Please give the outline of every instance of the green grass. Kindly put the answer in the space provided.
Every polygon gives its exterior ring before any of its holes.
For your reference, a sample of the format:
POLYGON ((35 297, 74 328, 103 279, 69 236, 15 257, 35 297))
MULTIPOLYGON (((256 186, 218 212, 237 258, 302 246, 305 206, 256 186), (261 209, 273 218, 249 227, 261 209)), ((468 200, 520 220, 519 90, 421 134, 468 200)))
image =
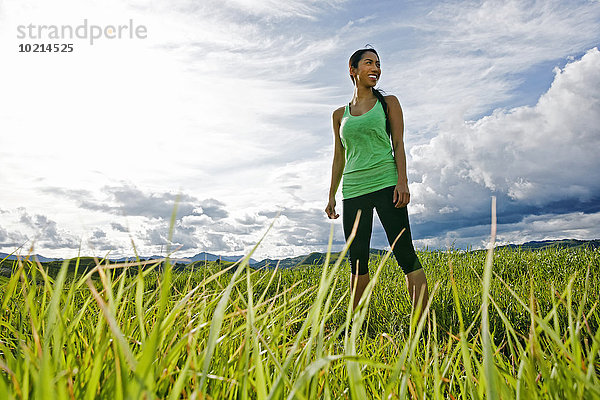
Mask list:
POLYGON ((342 257, 324 266, 306 266, 285 270, 252 270, 244 261, 225 270, 213 263, 190 271, 159 270, 156 260, 141 266, 106 265, 100 261, 95 269, 79 273, 66 263, 58 273, 49 274, 44 266, 28 261, 2 263, 13 267, 12 277, 0 280, 0 398, 107 398, 308 399, 375 398, 462 399, 500 397, 505 399, 562 398, 589 399, 600 398, 600 342, 599 323, 600 251, 585 249, 551 249, 528 251, 502 249, 492 254, 486 267, 486 252, 428 251, 419 254, 429 280, 431 300, 420 321, 411 320, 411 308, 401 269, 388 256, 373 258, 370 271, 376 283, 354 318, 348 307, 349 267, 342 257))

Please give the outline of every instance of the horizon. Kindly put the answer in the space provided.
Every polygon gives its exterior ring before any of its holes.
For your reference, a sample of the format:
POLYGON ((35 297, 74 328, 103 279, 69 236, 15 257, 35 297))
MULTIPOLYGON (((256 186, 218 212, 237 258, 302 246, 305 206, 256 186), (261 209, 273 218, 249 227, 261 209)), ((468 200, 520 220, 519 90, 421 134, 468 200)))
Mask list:
MULTIPOLYGON (((347 69, 349 55, 370 43, 381 56, 382 76, 378 87, 398 97, 404 111, 406 151, 411 202, 408 207, 415 248, 486 247, 489 237, 491 196, 497 196, 498 244, 573 238, 589 241, 600 237, 600 189, 598 148, 600 144, 600 2, 584 0, 477 2, 468 1, 376 2, 292 0, 284 3, 268 0, 147 3, 123 1, 25 0, 0 5, 0 87, 0 180, 6 189, 0 194, 0 252, 33 245, 36 253, 67 258, 79 252, 133 254, 133 242, 139 253, 154 254, 167 245, 172 212, 177 203, 171 247, 189 253, 247 254, 274 224, 257 249, 256 258, 286 258, 326 249, 332 224, 334 231, 332 252, 344 247, 341 220, 330 221, 324 213, 329 185, 332 155, 331 112, 351 98, 352 88, 347 69), (86 37, 52 38, 47 29, 42 39, 20 35, 19 26, 77 26, 87 23, 86 37), (36 53, 19 50, 37 43, 73 45, 73 52, 36 53), (126 24, 146 35, 110 37, 126 24)), ((375 249, 390 246, 376 216, 371 244, 375 249)), ((336 202, 341 212, 341 189, 336 202)))
MULTIPOLYGON (((0 254, 7 256, 21 257, 38 256, 48 259, 62 260, 82 258, 95 258, 111 260, 133 259, 137 256, 125 255, 117 257, 112 257, 107 254, 103 256, 99 255, 89 255, 83 254, 76 257, 47 257, 43 254, 37 253, 29 253, 25 255, 0 252, 0 254)), ((517 247, 540 243, 547 243, 571 241, 586 243, 600 241, 600 238, 583 240, 572 238, 561 238, 563 239, 543 240, 535 240, 522 243, 495 244, 493 248, 508 247, 514 246, 517 247)), ((220 258, 244 258, 249 254, 236 254, 230 255, 210 253, 210 252, 202 251, 198 253, 186 255, 176 255, 174 252, 170 258, 176 261, 186 260, 190 260, 203 254, 220 258)), ((327 254, 327 250, 322 251, 316 250, 303 254, 286 257, 272 257, 268 255, 263 257, 256 258, 251 256, 250 259, 257 263, 267 260, 277 261, 299 257, 308 256, 312 254, 327 254)), ((436 251, 479 251, 486 250, 486 247, 471 248, 473 247, 462 248, 450 247, 445 249, 416 248, 415 250, 419 252, 436 251)), ((153 254, 146 255, 139 255, 139 259, 145 259, 158 257, 166 259, 167 255, 153 254)), ((369 251, 376 251, 385 252, 389 251, 389 245, 388 248, 377 248, 371 247, 369 251)), ((332 254, 339 253, 341 251, 331 251, 332 254)))

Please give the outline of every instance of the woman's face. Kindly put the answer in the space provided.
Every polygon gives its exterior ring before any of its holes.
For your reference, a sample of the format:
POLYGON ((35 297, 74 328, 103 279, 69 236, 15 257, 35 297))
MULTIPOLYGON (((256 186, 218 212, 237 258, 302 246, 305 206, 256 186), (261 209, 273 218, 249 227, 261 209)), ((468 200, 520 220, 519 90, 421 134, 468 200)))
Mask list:
POLYGON ((374 87, 379 79, 381 74, 380 62, 378 56, 373 52, 370 51, 363 53, 362 57, 358 64, 357 68, 351 68, 350 72, 354 77, 355 85, 359 85, 370 87, 374 87))

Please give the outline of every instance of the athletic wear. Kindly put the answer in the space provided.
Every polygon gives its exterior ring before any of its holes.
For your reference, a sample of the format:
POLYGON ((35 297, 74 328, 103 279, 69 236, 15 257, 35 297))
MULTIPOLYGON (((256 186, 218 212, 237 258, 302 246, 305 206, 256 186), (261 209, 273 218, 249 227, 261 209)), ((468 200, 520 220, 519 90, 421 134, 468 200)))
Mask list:
POLYGON ((345 150, 345 165, 343 174, 342 193, 344 199, 360 196, 389 186, 395 186, 398 178, 396 167, 389 136, 385 129, 386 123, 385 113, 381 104, 378 99, 373 108, 360 116, 352 116, 347 104, 340 125, 340 137, 345 150))
POLYGON ((345 150, 345 158, 346 162, 343 174, 342 192, 343 196, 343 218, 344 232, 347 240, 352 230, 358 209, 362 212, 356 235, 349 249, 349 255, 353 274, 363 275, 368 273, 368 262, 373 220, 373 208, 375 208, 386 232, 391 247, 401 231, 405 229, 393 248, 396 260, 406 274, 422 268, 412 244, 408 215, 406 207, 395 208, 393 201, 394 188, 397 183, 398 175, 389 135, 386 131, 386 116, 382 105, 378 99, 373 108, 360 116, 351 116, 348 104, 345 108, 340 127, 340 137, 345 150))
POLYGON ((368 266, 370 243, 373 221, 373 208, 375 208, 385 230, 390 247, 404 228, 405 229, 393 248, 394 256, 406 275, 407 274, 422 268, 413 247, 407 211, 406 207, 398 208, 394 207, 393 199, 394 185, 371 193, 343 200, 343 224, 346 241, 352 230, 356 218, 357 210, 362 210, 356 234, 350 246, 349 251, 352 273, 360 275, 368 274, 368 266))

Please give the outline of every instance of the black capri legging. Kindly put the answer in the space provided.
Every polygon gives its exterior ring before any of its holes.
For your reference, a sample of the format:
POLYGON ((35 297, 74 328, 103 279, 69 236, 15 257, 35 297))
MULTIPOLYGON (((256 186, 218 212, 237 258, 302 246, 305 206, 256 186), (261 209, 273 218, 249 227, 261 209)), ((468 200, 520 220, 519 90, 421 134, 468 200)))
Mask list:
POLYGON ((402 229, 406 228, 398 240, 393 250, 394 255, 405 274, 421 269, 421 265, 413 247, 407 211, 406 207, 398 208, 394 207, 393 199, 394 185, 371 193, 343 200, 343 224, 346 241, 351 233, 356 217, 357 211, 361 209, 361 215, 355 238, 350 246, 349 251, 352 273, 360 275, 368 274, 368 262, 373 220, 373 208, 375 208, 385 230, 390 247, 402 229))

